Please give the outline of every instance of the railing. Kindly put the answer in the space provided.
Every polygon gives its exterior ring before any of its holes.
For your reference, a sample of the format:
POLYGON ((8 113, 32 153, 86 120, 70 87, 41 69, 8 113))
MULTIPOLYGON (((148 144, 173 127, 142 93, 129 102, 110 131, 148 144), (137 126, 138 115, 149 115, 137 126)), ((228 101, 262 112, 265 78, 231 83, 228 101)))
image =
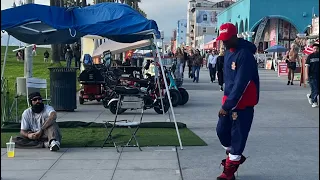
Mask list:
POLYGON ((9 98, 8 83, 8 79, 7 81, 4 77, 2 80, 1 78, 1 124, 7 120, 9 115, 9 101, 8 103, 9 98))
POLYGON ((8 86, 8 80, 4 78, 1 81, 1 124, 2 126, 3 122, 13 121, 18 122, 18 103, 17 98, 14 99, 11 105, 8 86))

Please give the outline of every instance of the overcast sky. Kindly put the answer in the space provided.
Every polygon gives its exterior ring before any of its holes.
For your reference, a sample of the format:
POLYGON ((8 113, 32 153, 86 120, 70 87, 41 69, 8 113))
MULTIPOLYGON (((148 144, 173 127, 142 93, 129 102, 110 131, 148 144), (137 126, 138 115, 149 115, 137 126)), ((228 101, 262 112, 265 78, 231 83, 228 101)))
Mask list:
POLYGON ((152 19, 156 21, 158 25, 159 29, 164 31, 164 35, 167 40, 173 35, 173 30, 178 27, 177 26, 177 21, 180 19, 186 19, 187 17, 187 8, 188 0, 141 0, 140 8, 144 11, 146 12, 147 16, 148 19, 152 19))
MULTIPOLYGON (((187 6, 188 0, 141 0, 140 7, 142 10, 146 12, 147 16, 148 19, 152 19, 156 21, 158 25, 159 29, 160 29, 164 31, 164 35, 166 40, 169 40, 173 33, 173 31, 177 26, 177 21, 180 19, 186 19, 187 15, 187 6)), ((1 9, 6 9, 12 7, 12 5, 14 1, 12 0, 1 0, 1 9)), ((49 5, 50 0, 35 0, 35 3, 40 4, 44 4, 49 5)), ((15 0, 15 1, 18 6, 19 1, 20 0, 15 0)), ((89 0, 88 2, 89 4, 93 1, 89 0)))

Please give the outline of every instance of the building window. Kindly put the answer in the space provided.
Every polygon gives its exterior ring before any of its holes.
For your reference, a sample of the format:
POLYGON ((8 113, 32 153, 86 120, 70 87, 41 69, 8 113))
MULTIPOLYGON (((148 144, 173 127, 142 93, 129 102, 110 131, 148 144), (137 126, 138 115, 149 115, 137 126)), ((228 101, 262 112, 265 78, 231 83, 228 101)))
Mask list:
POLYGON ((207 31, 206 27, 203 27, 203 33, 206 33, 207 31))
POLYGON ((207 21, 207 14, 204 14, 203 17, 203 21, 207 21))

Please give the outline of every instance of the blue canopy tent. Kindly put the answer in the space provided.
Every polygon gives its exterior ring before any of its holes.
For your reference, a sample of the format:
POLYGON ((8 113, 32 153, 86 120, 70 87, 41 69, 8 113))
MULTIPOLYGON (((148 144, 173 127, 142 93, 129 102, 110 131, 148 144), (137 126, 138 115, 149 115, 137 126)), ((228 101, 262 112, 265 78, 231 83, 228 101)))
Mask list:
POLYGON ((269 52, 278 52, 276 53, 280 52, 284 52, 288 51, 288 49, 280 45, 275 45, 271 47, 270 47, 264 51, 269 52))
POLYGON ((130 43, 145 39, 151 39, 155 33, 158 38, 160 35, 156 22, 145 18, 138 12, 127 5, 116 3, 101 3, 99 4, 82 8, 74 8, 70 9, 66 8, 33 4, 28 4, 14 8, 7 9, 1 11, 1 30, 5 30, 8 34, 13 36, 19 40, 26 43, 41 45, 50 44, 67 44, 75 42, 81 37, 88 35, 93 35, 102 36, 115 41, 125 43, 130 43))
MULTIPOLYGON (((93 35, 100 36, 119 42, 126 43, 130 43, 145 39, 160 39, 160 34, 156 22, 145 18, 138 12, 130 7, 130 6, 118 3, 102 3, 82 8, 71 8, 73 9, 33 4, 29 4, 8 9, 1 11, 1 29, 7 32, 8 34, 25 43, 42 45, 49 44, 67 44, 72 43, 78 40, 78 38, 88 35, 93 35)), ((175 116, 173 109, 167 81, 165 77, 163 77, 168 98, 177 133, 178 138, 181 150, 183 148, 175 116)), ((163 76, 165 75, 164 69, 161 61, 161 57, 159 57, 159 62, 163 76)), ((3 76, 8 47, 7 47, 5 55, 1 79, 3 76)), ((157 46, 156 50, 159 55, 159 50, 157 46)))

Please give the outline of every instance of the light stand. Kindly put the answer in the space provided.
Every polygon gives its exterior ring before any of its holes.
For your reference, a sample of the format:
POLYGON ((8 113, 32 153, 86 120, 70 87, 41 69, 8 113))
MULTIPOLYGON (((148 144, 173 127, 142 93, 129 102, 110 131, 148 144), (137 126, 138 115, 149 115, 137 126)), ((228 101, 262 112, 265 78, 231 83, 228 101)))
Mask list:
MULTIPOLYGON (((162 40, 161 46, 162 48, 161 53, 162 51, 162 56, 164 59, 164 43, 163 45, 164 39, 164 31, 160 30, 160 37, 161 35, 160 39, 162 40)), ((160 56, 160 55, 159 54, 159 56, 160 56)))

